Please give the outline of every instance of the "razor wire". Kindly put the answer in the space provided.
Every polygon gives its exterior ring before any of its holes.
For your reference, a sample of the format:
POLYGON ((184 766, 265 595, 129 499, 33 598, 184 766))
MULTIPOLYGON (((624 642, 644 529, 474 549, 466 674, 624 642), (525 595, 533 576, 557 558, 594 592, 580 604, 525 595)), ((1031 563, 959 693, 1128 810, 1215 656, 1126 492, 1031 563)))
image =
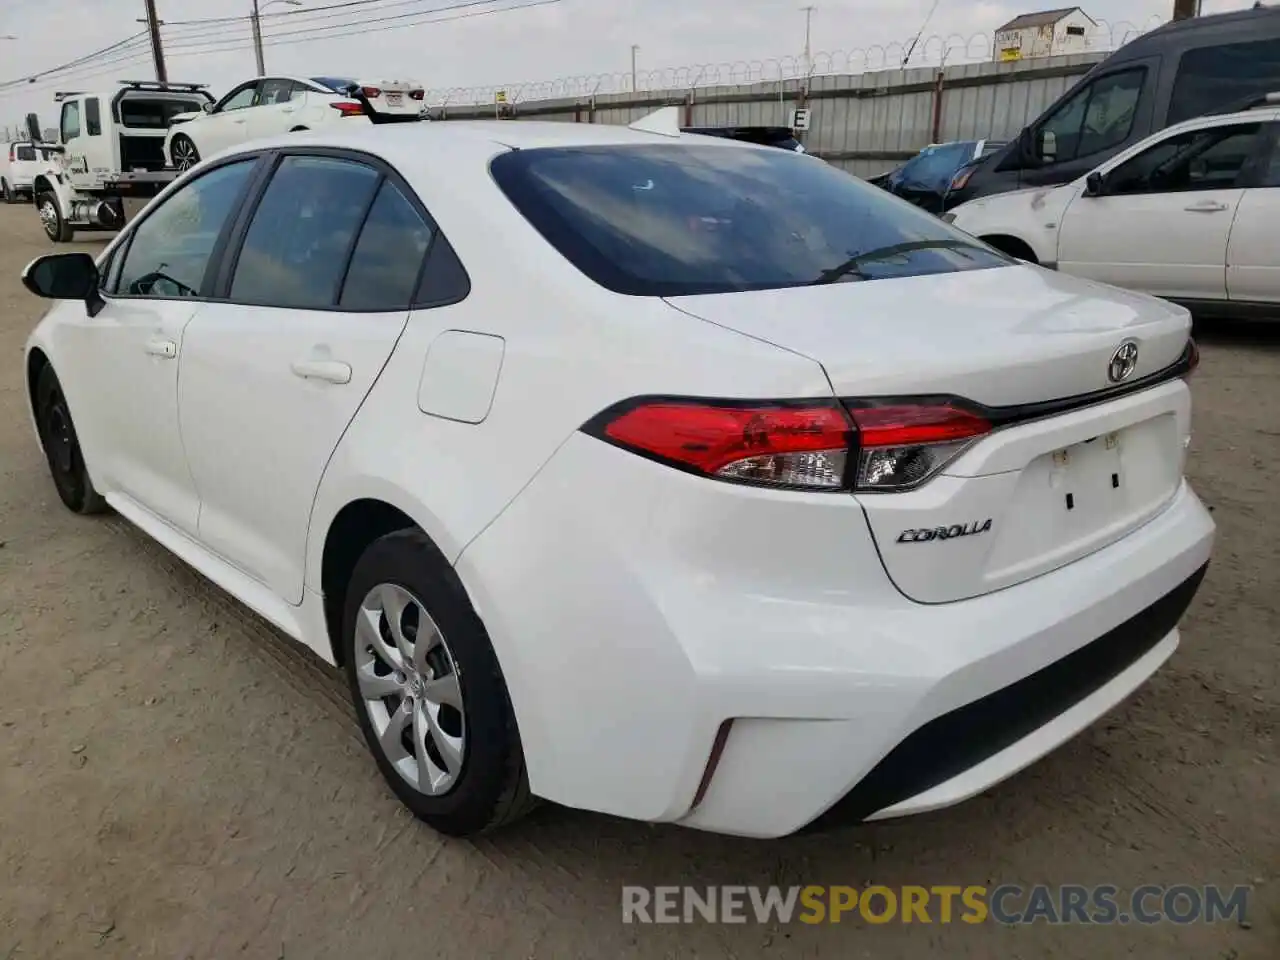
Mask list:
MULTIPOLYGON (((937 68, 996 60, 995 39, 993 33, 976 33, 969 36, 953 33, 921 37, 912 49, 910 40, 811 53, 807 59, 803 54, 761 59, 713 62, 635 71, 626 71, 565 76, 552 79, 430 89, 425 96, 429 108, 492 106, 498 103, 512 105, 546 100, 589 99, 597 96, 692 91, 700 88, 772 83, 784 84, 822 76, 856 75, 883 71, 933 67, 937 68)), ((1145 24, 1097 18, 1096 27, 1086 35, 1084 48, 1071 53, 1097 53, 1113 51, 1165 21, 1154 15, 1145 24)))

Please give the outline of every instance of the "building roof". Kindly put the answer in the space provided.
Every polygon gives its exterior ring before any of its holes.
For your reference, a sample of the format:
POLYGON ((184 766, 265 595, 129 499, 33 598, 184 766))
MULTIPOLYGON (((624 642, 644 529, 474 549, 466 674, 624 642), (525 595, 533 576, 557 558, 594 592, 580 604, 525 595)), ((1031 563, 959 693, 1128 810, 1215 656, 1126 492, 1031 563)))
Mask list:
POLYGON ((1077 11, 1084 12, 1078 7, 1055 9, 1034 13, 1020 15, 997 29, 997 33, 1028 28, 1033 28, 1055 24, 1069 15, 1077 11))

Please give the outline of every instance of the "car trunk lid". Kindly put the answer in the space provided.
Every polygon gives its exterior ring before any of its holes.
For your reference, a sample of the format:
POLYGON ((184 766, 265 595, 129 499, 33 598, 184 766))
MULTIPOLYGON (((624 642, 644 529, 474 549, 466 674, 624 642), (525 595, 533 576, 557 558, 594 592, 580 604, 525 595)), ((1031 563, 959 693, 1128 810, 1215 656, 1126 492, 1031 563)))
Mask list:
POLYGON ((718 295, 671 298, 669 303, 692 315, 809 357, 824 366, 836 396, 853 408, 870 402, 955 403, 986 419, 994 428, 968 445, 934 477, 913 490, 857 493, 888 574, 905 595, 921 602, 942 603, 978 596, 1044 574, 1115 542, 1155 516, 1172 500, 1181 484, 1190 417, 1189 394, 1182 380, 1165 378, 1188 350, 1189 316, 1171 304, 1026 266, 941 275, 718 295))

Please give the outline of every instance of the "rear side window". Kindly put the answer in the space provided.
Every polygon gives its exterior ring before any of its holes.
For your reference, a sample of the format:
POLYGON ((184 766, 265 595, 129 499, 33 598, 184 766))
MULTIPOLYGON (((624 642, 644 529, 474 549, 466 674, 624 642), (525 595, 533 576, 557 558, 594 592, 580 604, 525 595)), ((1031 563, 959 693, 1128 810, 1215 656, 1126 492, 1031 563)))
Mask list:
POLYGON ((120 122, 125 127, 137 129, 166 129, 171 125, 172 117, 184 113, 199 113, 202 109, 202 101, 164 99, 130 98, 122 101, 119 106, 120 122))
POLYGON ((386 311, 407 309, 411 302, 434 231, 393 183, 384 181, 362 230, 351 260, 339 305, 350 310, 386 311))
POLYGON ((89 136, 100 136, 102 132, 100 102, 99 98, 94 97, 86 99, 85 104, 85 111, 86 131, 89 136))
POLYGON ((318 156, 289 156, 282 161, 265 192, 249 226, 232 281, 230 296, 236 302, 300 309, 330 308, 335 304, 357 238, 379 186, 382 174, 365 164, 338 158, 318 156))
POLYGON ((1167 121, 1169 125, 1227 107, 1251 97, 1280 90, 1280 38, 1196 49, 1186 52, 1180 60, 1169 108, 1167 121))
POLYGON ((674 296, 774 288, 843 280, 866 280, 963 271, 1008 265, 1011 261, 927 213, 822 162, 778 150, 715 145, 663 144, 520 150, 500 155, 490 167, 503 192, 550 244, 595 282, 615 291, 640 296, 674 296))
POLYGON ((15 151, 17 161, 24 162, 34 162, 37 158, 37 154, 35 148, 29 145, 18 145, 15 151))

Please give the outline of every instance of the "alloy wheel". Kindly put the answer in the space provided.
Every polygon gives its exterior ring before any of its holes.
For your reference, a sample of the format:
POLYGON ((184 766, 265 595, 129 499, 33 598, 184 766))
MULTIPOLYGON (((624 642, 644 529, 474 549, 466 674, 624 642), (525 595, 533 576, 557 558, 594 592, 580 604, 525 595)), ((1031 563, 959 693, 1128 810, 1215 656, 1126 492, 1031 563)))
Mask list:
POLYGON ((198 154, 193 142, 183 136, 174 141, 172 148, 175 167, 180 171, 187 171, 198 162, 198 154))
POLYGON ((461 774, 467 751, 465 711, 458 669, 445 637, 420 600, 401 585, 386 583, 375 586, 361 603, 356 624, 355 672, 362 700, 382 752, 401 778, 413 789, 428 796, 440 796, 452 790, 461 774))
POLYGON ((50 237, 56 237, 59 229, 59 218, 57 210, 52 199, 46 198, 40 203, 39 212, 39 216, 43 226, 50 237))

